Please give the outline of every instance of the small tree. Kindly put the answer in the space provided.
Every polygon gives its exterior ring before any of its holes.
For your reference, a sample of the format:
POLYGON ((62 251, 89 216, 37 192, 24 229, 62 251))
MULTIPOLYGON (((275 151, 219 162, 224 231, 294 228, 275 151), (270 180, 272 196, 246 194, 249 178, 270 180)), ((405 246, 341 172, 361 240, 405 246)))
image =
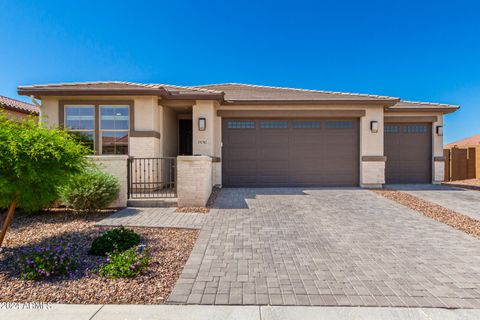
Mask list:
POLYGON ((48 205, 58 197, 58 186, 64 182, 73 174, 80 172, 86 165, 85 155, 90 151, 84 145, 80 144, 65 131, 57 129, 49 129, 31 120, 20 122, 9 121, 4 115, 0 113, 0 208, 9 208, 0 235, 0 248, 17 206, 28 211, 38 210, 48 205))

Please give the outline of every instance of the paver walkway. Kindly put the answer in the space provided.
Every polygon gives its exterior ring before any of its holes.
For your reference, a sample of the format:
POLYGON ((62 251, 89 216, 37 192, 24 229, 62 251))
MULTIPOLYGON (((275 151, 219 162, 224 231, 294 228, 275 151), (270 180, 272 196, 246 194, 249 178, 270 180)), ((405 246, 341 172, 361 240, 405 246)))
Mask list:
POLYGON ((121 210, 97 223, 98 226, 121 226, 154 227, 200 229, 206 221, 207 215, 205 214, 189 213, 176 213, 174 208, 169 207, 165 208, 128 208, 121 210))
POLYGON ((389 185, 388 188, 390 188, 402 191, 447 208, 471 217, 480 221, 480 191, 470 190, 451 187, 443 185, 389 185))
POLYGON ((208 215, 193 251, 169 299, 169 303, 208 304, 224 304, 364 306, 390 306, 472 308, 480 308, 480 242, 474 238, 367 190, 357 189, 332 189, 304 190, 296 188, 274 189, 223 189, 216 200, 215 209, 208 215))

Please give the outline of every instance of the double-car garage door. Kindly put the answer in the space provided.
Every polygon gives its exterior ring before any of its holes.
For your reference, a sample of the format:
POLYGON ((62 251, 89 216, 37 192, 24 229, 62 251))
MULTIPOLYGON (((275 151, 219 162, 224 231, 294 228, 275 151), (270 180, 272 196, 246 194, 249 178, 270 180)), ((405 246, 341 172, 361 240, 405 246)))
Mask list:
POLYGON ((228 187, 255 186, 357 186, 359 182, 359 119, 234 119, 224 118, 222 125, 222 140, 223 144, 222 153, 222 175, 223 185, 228 187))

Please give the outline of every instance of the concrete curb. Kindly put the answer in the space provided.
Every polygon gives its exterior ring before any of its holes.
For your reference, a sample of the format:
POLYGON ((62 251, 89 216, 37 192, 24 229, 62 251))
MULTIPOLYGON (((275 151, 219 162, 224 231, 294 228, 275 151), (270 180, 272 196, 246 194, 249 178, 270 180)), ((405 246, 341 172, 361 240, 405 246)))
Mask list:
POLYGON ((0 319, 31 320, 55 320, 59 319, 82 320, 150 320, 239 320, 288 320, 292 319, 312 320, 316 319, 329 320, 346 320, 350 319, 361 320, 466 320, 480 319, 480 309, 451 309, 429 308, 392 308, 370 307, 312 307, 290 306, 217 306, 183 305, 81 305, 45 304, 41 306, 30 304, 18 304, 0 303, 0 319))

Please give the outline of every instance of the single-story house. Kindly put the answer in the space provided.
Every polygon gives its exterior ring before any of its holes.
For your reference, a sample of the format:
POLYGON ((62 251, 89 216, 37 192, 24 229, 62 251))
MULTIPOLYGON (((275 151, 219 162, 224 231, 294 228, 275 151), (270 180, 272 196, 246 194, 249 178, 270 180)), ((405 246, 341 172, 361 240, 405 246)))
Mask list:
POLYGON ((387 183, 440 183, 444 177, 443 138, 443 116, 458 109, 457 105, 405 101, 395 97, 366 94, 335 92, 231 83, 194 86, 182 86, 111 81, 103 82, 69 83, 23 86, 18 87, 18 93, 42 100, 42 120, 52 126, 59 126, 81 135, 92 147, 100 158, 123 155, 130 156, 130 167, 127 173, 130 198, 140 193, 141 185, 154 187, 159 180, 165 182, 164 173, 168 172, 168 186, 174 186, 179 203, 187 205, 202 204, 214 185, 229 187, 331 186, 357 186, 376 189, 387 183), (151 159, 166 158, 160 170, 151 170, 160 165, 151 159), (166 166, 174 166, 174 171, 166 170, 166 166))
POLYGON ((35 117, 39 115, 39 108, 32 104, 27 103, 0 95, 0 109, 5 115, 11 119, 16 120, 25 119, 32 116, 35 117))

